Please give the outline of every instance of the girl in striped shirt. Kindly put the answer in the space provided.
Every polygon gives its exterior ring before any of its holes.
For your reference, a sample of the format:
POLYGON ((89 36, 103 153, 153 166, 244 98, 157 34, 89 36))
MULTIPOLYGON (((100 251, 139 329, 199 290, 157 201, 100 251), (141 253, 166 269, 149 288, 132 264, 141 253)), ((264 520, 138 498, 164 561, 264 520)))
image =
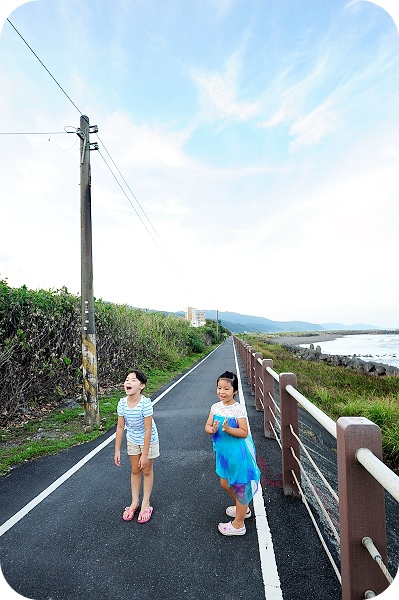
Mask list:
POLYGON ((160 455, 158 434, 155 422, 153 418, 153 408, 150 399, 142 395, 142 391, 145 387, 147 380, 145 374, 138 370, 134 370, 127 375, 124 385, 126 396, 120 399, 117 408, 118 419, 116 432, 114 462, 118 467, 121 463, 120 450, 124 429, 126 429, 127 449, 131 465, 131 488, 132 500, 130 505, 125 508, 122 518, 126 521, 131 521, 138 508, 142 475, 143 473, 143 495, 138 519, 138 523, 145 523, 150 520, 153 510, 150 501, 154 478, 153 469, 153 460, 160 455))

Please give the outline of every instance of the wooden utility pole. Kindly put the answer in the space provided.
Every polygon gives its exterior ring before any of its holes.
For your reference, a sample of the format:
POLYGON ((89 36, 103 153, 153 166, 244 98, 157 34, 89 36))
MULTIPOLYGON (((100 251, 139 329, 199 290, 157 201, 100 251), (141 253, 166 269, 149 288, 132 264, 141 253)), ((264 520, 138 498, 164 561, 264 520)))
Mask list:
POLYGON ((97 126, 90 126, 88 116, 81 115, 78 133, 80 140, 80 187, 81 209, 81 307, 82 329, 82 353, 84 416, 85 426, 92 426, 99 423, 97 364, 95 326, 93 283, 92 247, 91 191, 90 149, 98 149, 98 144, 90 144, 90 133, 98 130, 97 126))

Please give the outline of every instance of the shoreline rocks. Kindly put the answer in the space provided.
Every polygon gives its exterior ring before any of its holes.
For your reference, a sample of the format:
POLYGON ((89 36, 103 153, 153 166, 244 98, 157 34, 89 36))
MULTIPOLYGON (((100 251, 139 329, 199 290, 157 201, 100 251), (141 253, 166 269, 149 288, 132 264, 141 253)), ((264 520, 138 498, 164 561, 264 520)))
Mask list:
POLYGON ((334 366, 340 366, 373 376, 399 376, 399 368, 387 364, 369 361, 364 360, 355 355, 337 355, 323 354, 319 345, 315 348, 312 342, 308 348, 303 348, 299 346, 291 344, 282 344, 282 346, 289 350, 299 358, 306 360, 321 361, 334 366))

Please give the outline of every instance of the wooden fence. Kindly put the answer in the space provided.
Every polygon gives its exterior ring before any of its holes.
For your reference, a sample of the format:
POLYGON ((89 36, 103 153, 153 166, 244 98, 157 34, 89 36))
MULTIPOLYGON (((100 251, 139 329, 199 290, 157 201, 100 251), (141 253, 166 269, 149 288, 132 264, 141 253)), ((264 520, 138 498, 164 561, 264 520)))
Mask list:
POLYGON ((382 444, 380 428, 368 419, 360 417, 341 417, 335 422, 301 394, 297 389, 296 375, 292 373, 275 373, 272 359, 263 359, 263 355, 235 336, 234 342, 243 364, 255 401, 255 408, 263 412, 265 437, 276 438, 276 412, 279 411, 280 444, 282 453, 282 474, 284 494, 302 496, 301 487, 300 439, 298 421, 298 403, 337 439, 338 494, 335 494, 339 515, 339 541, 341 569, 337 574, 342 586, 342 600, 353 600, 373 597, 386 589, 393 580, 387 569, 387 548, 384 488, 399 502, 399 477, 382 462, 382 444), (278 407, 274 398, 274 384, 278 381, 280 402, 278 407))

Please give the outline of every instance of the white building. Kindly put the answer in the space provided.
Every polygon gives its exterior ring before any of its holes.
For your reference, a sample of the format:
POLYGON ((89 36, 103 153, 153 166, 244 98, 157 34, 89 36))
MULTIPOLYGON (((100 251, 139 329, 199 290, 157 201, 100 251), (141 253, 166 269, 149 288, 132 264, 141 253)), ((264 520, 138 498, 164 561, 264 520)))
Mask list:
POLYGON ((205 311, 203 310, 197 310, 196 308, 192 307, 188 307, 185 311, 185 319, 189 321, 190 322, 192 326, 197 327, 204 326, 205 324, 205 311))

